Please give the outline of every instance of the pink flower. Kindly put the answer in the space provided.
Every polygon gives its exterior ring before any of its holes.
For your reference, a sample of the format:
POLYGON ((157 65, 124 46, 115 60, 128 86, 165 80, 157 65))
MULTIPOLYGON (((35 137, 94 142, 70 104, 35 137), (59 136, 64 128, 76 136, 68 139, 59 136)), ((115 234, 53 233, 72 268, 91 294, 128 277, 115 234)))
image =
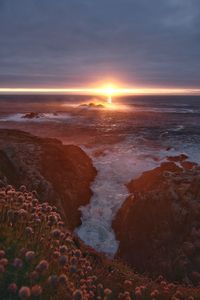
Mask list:
POLYGON ((41 295, 42 293, 42 287, 39 285, 34 285, 31 289, 31 295, 35 297, 37 297, 41 295))
POLYGON ((29 236, 33 235, 34 232, 32 228, 30 227, 26 227, 25 229, 25 233, 29 236))
POLYGON ((128 289, 132 288, 132 282, 129 280, 125 280, 124 283, 124 288, 127 289, 128 289))
POLYGON ((24 193, 25 191, 26 193, 26 186, 25 185, 21 185, 19 189, 20 191, 24 193))
POLYGON ((106 296, 110 296, 112 294, 112 290, 108 289, 107 287, 104 291, 104 295, 106 296))
POLYGON ((32 271, 34 272, 30 273, 30 279, 34 281, 38 279, 39 277, 39 273, 36 271, 32 271))
POLYGON ((141 287, 136 287, 135 290, 135 294, 136 298, 141 298, 142 296, 142 292, 140 288, 141 287))
POLYGON ((53 257, 54 259, 58 259, 60 255, 60 252, 58 251, 54 251, 53 253, 53 257))
POLYGON ((58 229, 54 229, 51 233, 51 234, 53 238, 58 239, 60 237, 61 231, 58 229))
POLYGON ((20 209, 18 212, 19 217, 22 218, 26 217, 27 215, 27 211, 23 209, 20 209))
POLYGON ((83 295, 81 291, 79 290, 75 290, 73 294, 73 299, 75 300, 79 300, 83 299, 83 295))
POLYGON ((62 267, 63 266, 68 262, 68 257, 65 255, 63 255, 59 257, 59 263, 62 267))
POLYGON ((156 289, 151 292, 151 296, 154 300, 155 299, 159 296, 159 291, 156 289))
POLYGON ((36 270, 40 272, 43 272, 48 270, 49 264, 46 260, 44 260, 40 261, 40 263, 36 266, 36 270))
POLYGON ((61 274, 58 279, 60 284, 66 285, 68 281, 68 279, 66 275, 65 274, 61 274))
POLYGON ((48 282, 53 288, 56 288, 58 284, 58 276, 56 275, 51 275, 50 277, 49 275, 48 282))
POLYGON ((8 288, 8 291, 13 294, 15 294, 17 291, 17 287, 16 283, 11 283, 8 288))
POLYGON ((76 265, 78 262, 76 257, 71 257, 70 262, 71 265, 76 265))
POLYGON ((13 262, 13 266, 17 268, 22 268, 23 266, 23 261, 19 258, 15 258, 13 262))
POLYGON ((60 253, 62 254, 66 254, 68 251, 68 249, 66 245, 62 245, 60 248, 60 253))
POLYGON ((4 258, 0 259, 0 265, 4 266, 5 267, 8 263, 8 259, 4 258))
POLYGON ((81 251, 78 249, 76 249, 74 254, 77 258, 81 257, 81 251))
POLYGON ((24 286, 20 288, 19 293, 19 298, 24 300, 30 297, 31 295, 30 288, 25 286, 24 286))
POLYGON ((25 255, 26 260, 28 261, 32 261, 35 257, 35 252, 33 251, 27 251, 25 255))

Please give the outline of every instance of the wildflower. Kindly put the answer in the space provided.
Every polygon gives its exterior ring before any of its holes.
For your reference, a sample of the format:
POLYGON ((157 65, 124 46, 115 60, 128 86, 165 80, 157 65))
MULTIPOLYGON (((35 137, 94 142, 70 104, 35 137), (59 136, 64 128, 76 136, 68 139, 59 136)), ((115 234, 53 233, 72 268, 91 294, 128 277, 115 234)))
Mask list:
POLYGON ((27 250, 27 249, 23 247, 23 249, 22 247, 19 251, 19 255, 21 256, 24 256, 27 250))
POLYGON ((166 287, 167 283, 167 282, 163 280, 163 281, 160 282, 160 284, 162 288, 166 287))
POLYGON ((68 259, 69 258, 65 255, 63 255, 59 257, 59 263, 62 267, 63 266, 67 263, 68 259))
POLYGON ((19 258, 15 258, 13 262, 13 266, 17 268, 22 268, 23 264, 23 261, 19 258))
POLYGON ((31 295, 35 297, 37 297, 41 295, 42 293, 42 287, 39 285, 34 285, 31 289, 31 295))
POLYGON ((76 258, 75 257, 71 257, 70 262, 71 265, 77 265, 78 262, 76 258))
POLYGON ((60 242, 59 240, 53 240, 53 245, 57 247, 59 246, 60 242))
POLYGON ((58 239, 60 237, 61 231, 58 229, 54 229, 51 233, 51 234, 53 238, 58 239))
POLYGON ((35 252, 33 251, 27 251, 25 255, 26 260, 28 261, 32 261, 35 257, 35 252))
POLYGON ((103 290, 103 286, 100 282, 97 286, 97 289, 101 291, 103 290))
POLYGON ((56 288, 58 284, 58 276, 56 275, 51 275, 50 277, 49 275, 48 282, 53 288, 56 288))
POLYGON ((58 219, 56 215, 52 213, 50 216, 49 214, 48 221, 49 226, 52 226, 57 223, 58 219))
POLYGON ((69 272, 72 273, 72 274, 77 272, 77 270, 76 266, 70 266, 69 272))
POLYGON ((54 259, 58 259, 60 255, 60 252, 58 251, 54 251, 53 253, 53 257, 54 259))
POLYGON ((25 185, 21 185, 19 189, 20 191, 24 193, 25 191, 26 193, 26 186, 25 185))
POLYGON ((1 260, 0 258, 0 265, 4 266, 4 267, 8 264, 8 260, 6 258, 2 258, 1 260))
POLYGON ((79 290, 75 290, 73 294, 73 299, 75 300, 79 300, 83 299, 83 295, 81 291, 79 290))
POLYGON ((7 185, 6 189, 6 193, 7 192, 13 189, 12 185, 7 185))
POLYGON ((29 287, 24 286, 20 288, 19 293, 19 298, 24 300, 30 297, 31 294, 30 289, 29 287))
POLYGON ((44 260, 40 261, 40 263, 36 266, 36 270, 40 272, 43 272, 48 270, 49 264, 46 260, 44 260))
POLYGON ((68 251, 68 249, 66 245, 62 245, 61 247, 60 245, 60 253, 62 254, 66 254, 68 251))
POLYGON ((178 289, 174 295, 175 297, 179 299, 183 297, 183 295, 178 289))
POLYGON ((124 293, 124 299, 127 300, 131 300, 130 293, 126 291, 124 293))
POLYGON ((136 298, 141 298, 142 296, 142 292, 140 288, 141 287, 136 287, 135 290, 135 294, 136 298))
POLYGON ((156 289, 152 291, 151 294, 151 298, 156 299, 159 295, 159 291, 156 289))
POLYGON ((25 228, 25 233, 28 235, 26 236, 31 236, 34 232, 32 228, 33 227, 29 227, 29 226, 25 228))
POLYGON ((32 271, 34 272, 30 273, 30 279, 33 280, 33 281, 38 279, 39 277, 39 273, 36 271, 32 271))
POLYGON ((81 257, 81 251, 78 249, 76 249, 74 254, 77 258, 81 257))
POLYGON ((104 291, 104 295, 106 296, 110 296, 112 294, 112 290, 108 289, 107 287, 104 291))
POLYGON ((35 221, 35 223, 40 224, 41 223, 41 219, 40 218, 36 218, 35 221))
POLYGON ((90 266, 87 267, 87 272, 91 273, 90 272, 92 271, 92 267, 90 266))
POLYGON ((164 277, 161 275, 159 275, 157 279, 158 282, 160 282, 164 280, 164 277))
POLYGON ((26 217, 28 212, 26 210, 22 209, 21 209, 18 211, 18 215, 20 219, 24 219, 26 217))
POLYGON ((125 280, 124 283, 124 288, 127 289, 128 289, 132 288, 132 282, 129 280, 125 280))
POLYGON ((65 274, 61 274, 58 279, 59 283, 65 285, 67 284, 68 280, 67 276, 65 274))
POLYGON ((8 287, 8 291, 13 294, 15 294, 17 291, 17 287, 16 283, 11 283, 8 287))
POLYGON ((32 201, 32 203, 35 207, 37 205, 39 201, 38 200, 34 198, 32 201))
POLYGON ((167 286, 163 288, 163 294, 168 295, 170 291, 169 287, 167 286))
POLYGON ((65 223, 63 221, 59 221, 58 224, 59 227, 64 227, 65 223))
POLYGON ((17 200, 18 200, 19 203, 23 203, 24 199, 24 196, 23 195, 19 195, 17 200))

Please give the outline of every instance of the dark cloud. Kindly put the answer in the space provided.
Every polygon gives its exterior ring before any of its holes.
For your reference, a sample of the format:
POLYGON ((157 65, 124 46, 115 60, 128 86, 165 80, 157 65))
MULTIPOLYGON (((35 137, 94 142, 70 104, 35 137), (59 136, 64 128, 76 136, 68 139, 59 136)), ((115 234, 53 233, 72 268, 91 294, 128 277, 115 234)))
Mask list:
POLYGON ((179 86, 200 87, 200 0, 100 0, 20 0, 16 1, 10 0, 0 0, 0 86, 6 86, 22 85, 43 86, 53 85, 57 86, 86 85, 92 82, 101 81, 105 78, 113 78, 132 84, 151 86, 179 86))

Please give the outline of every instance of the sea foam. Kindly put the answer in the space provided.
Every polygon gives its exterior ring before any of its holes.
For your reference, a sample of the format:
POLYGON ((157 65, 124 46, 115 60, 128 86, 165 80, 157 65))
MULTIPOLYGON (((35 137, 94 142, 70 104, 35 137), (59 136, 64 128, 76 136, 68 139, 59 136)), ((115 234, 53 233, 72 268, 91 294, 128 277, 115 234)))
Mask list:
POLYGON ((165 153, 158 149, 156 155, 157 159, 155 159, 155 149, 139 148, 134 147, 128 143, 119 143, 104 151, 102 155, 98 157, 94 157, 91 150, 83 149, 87 151, 90 156, 93 156, 93 162, 98 172, 97 176, 94 182, 91 186, 93 193, 90 203, 86 206, 80 208, 82 215, 82 224, 76 231, 80 238, 87 244, 99 251, 107 254, 112 257, 116 252, 118 248, 118 244, 111 226, 114 218, 117 212, 129 194, 126 184, 132 179, 138 177, 143 171, 152 169, 158 165, 166 157, 165 153))

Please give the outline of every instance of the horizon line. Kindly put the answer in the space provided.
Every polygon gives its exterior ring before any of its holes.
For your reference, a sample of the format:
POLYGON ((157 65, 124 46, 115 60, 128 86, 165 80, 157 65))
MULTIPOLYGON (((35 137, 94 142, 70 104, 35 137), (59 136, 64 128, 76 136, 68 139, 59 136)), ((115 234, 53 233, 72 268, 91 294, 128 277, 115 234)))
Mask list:
MULTIPOLYGON (((73 88, 75 87, 69 88, 21 88, 23 87, 17 88, 10 88, 4 87, 6 88, 0 88, 0 94, 63 94, 86 95, 106 95, 108 94, 107 89, 106 87, 100 88, 73 88)), ((112 88, 112 96, 133 95, 200 95, 200 87, 199 89, 195 88, 137 88, 139 87, 133 88, 119 88, 116 87, 112 88)))

